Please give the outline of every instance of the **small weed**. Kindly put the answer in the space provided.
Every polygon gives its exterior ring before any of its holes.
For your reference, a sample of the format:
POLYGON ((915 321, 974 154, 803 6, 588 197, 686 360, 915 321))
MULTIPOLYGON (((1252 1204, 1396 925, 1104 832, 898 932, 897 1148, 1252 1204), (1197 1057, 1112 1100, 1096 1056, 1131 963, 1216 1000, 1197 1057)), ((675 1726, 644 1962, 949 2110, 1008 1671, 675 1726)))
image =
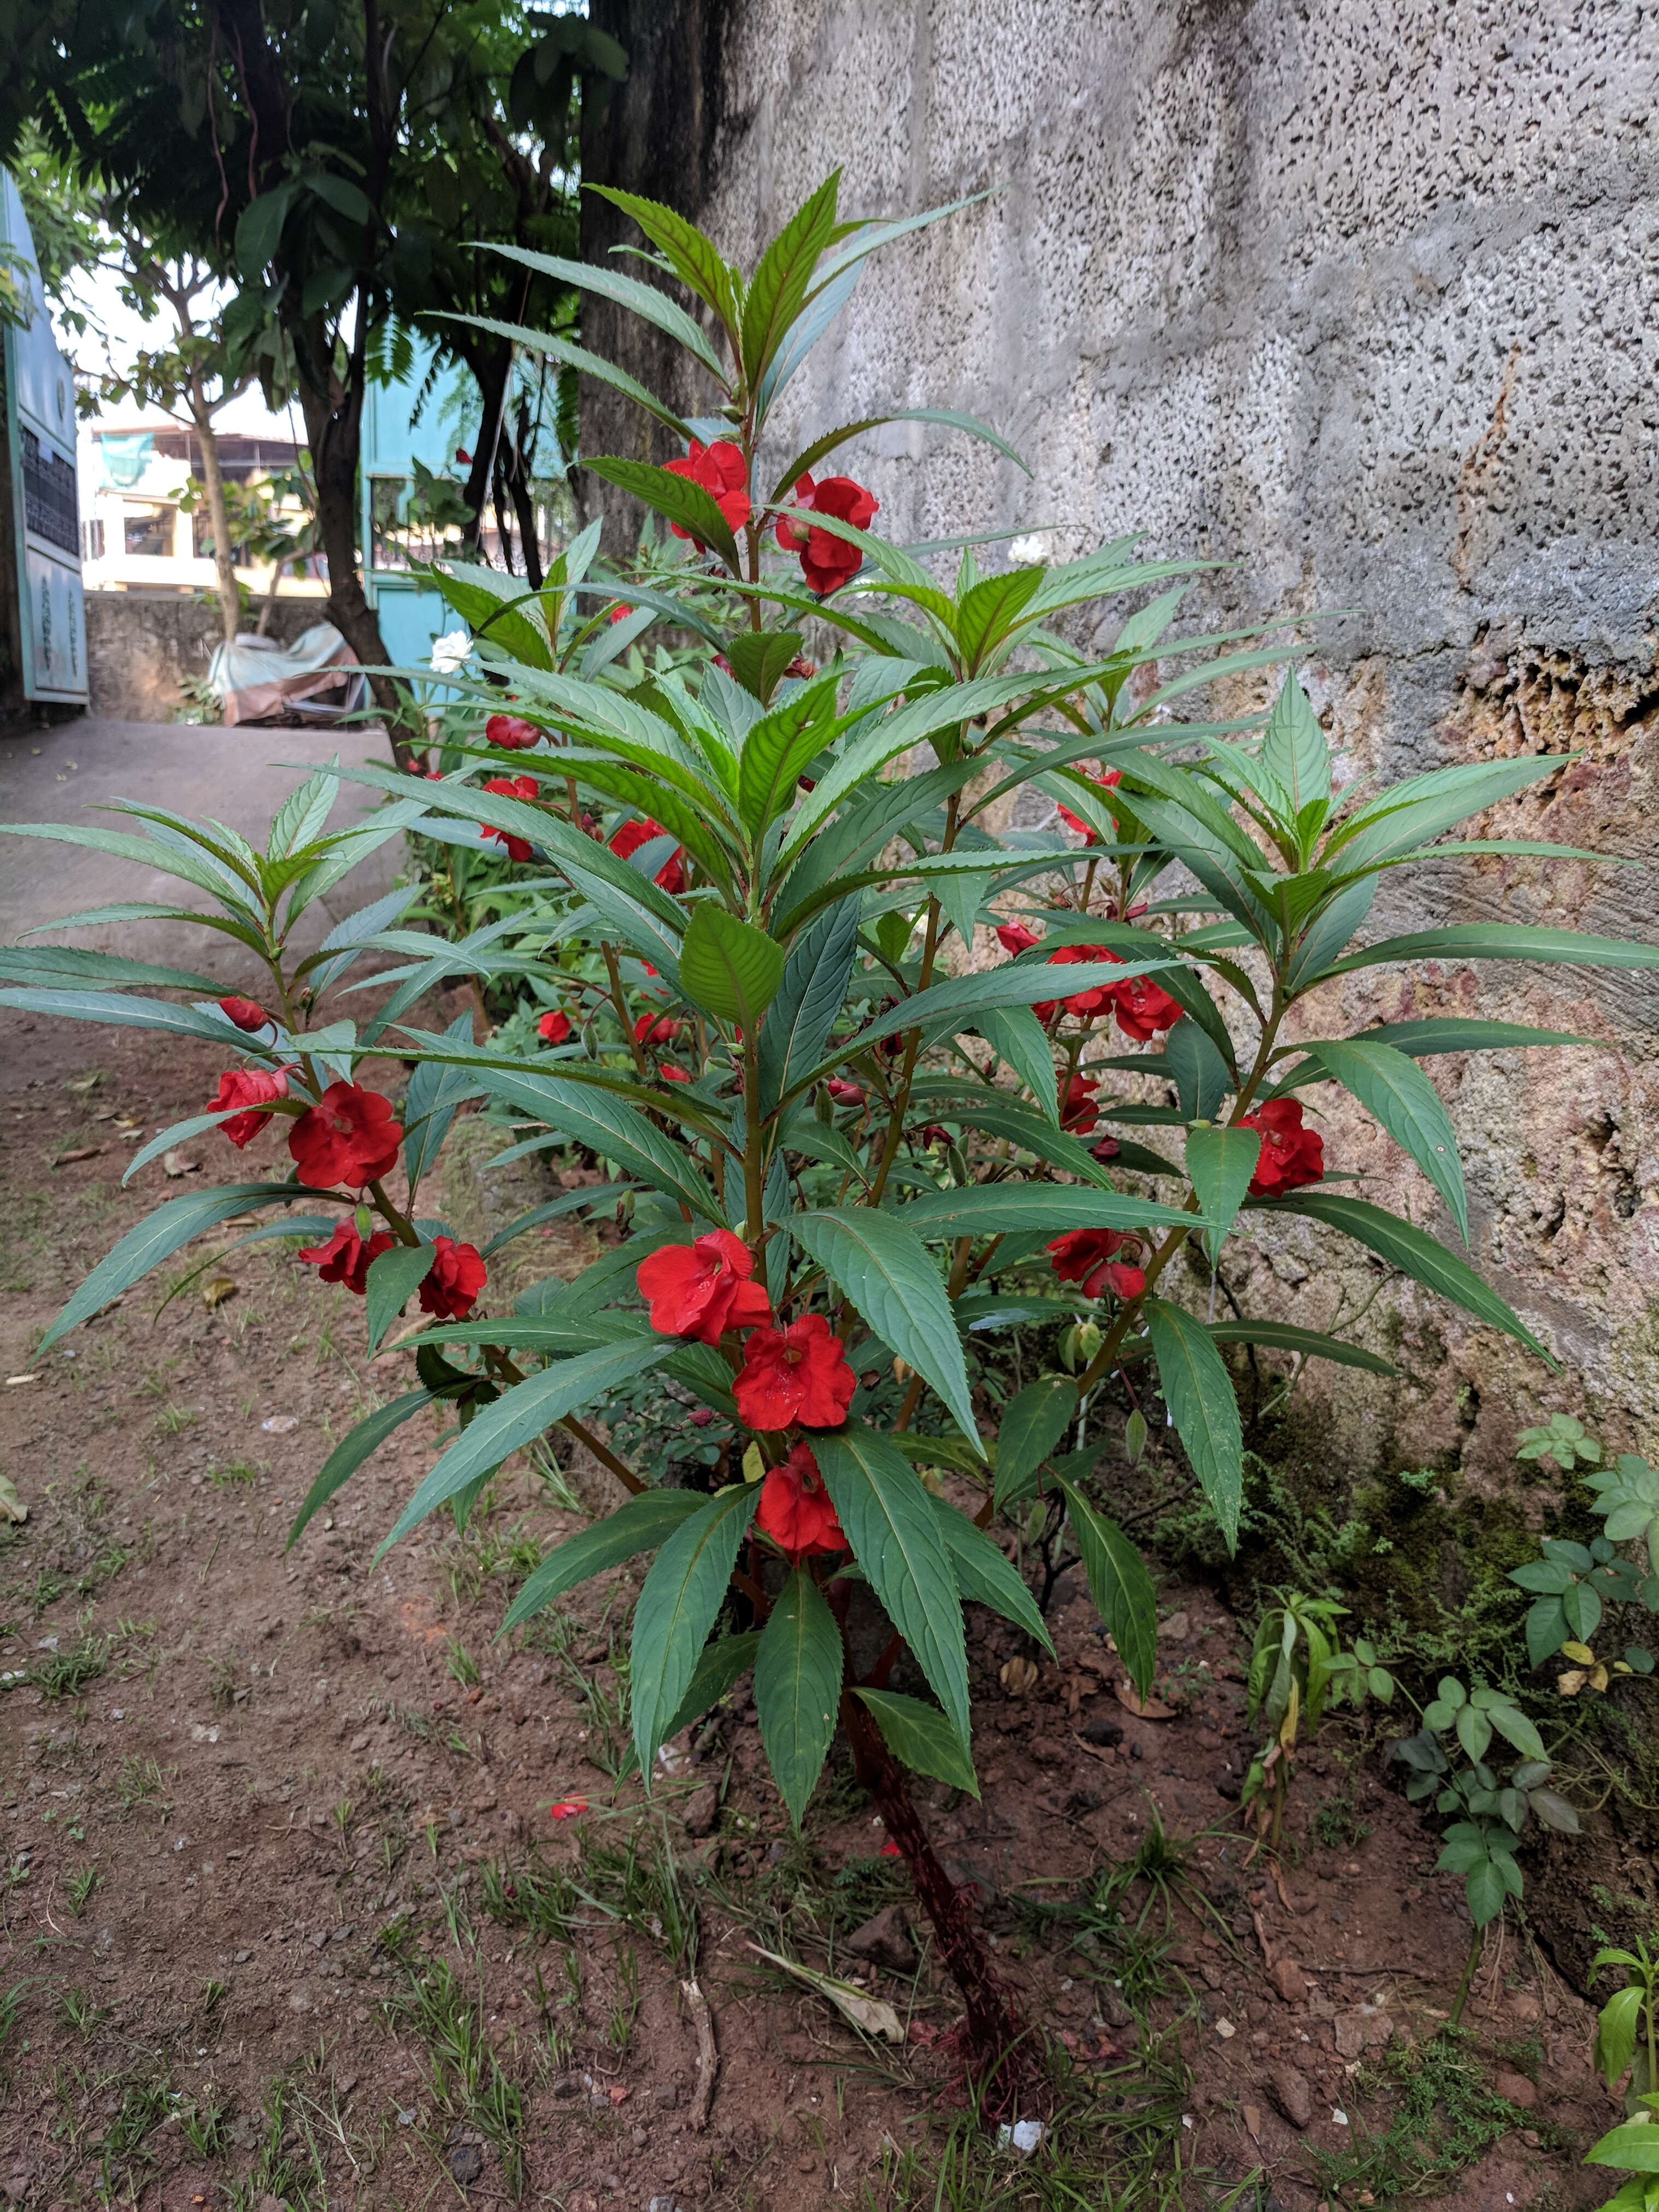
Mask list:
POLYGON ((640 2008, 640 1982, 637 1959, 631 1945, 622 1945, 617 1951, 617 1964, 621 1989, 608 2026, 609 2039, 614 2050, 625 2051, 630 2041, 640 2008))
POLYGON ((356 1812, 353 1802, 349 1797, 342 1797, 331 1809, 331 1820, 343 1845, 348 1841, 354 1823, 356 1812))
POLYGON ((591 1831, 583 1836, 581 1859, 586 1887, 577 1883, 577 1891, 591 1905, 629 1929, 663 1945, 678 1975, 689 1979, 696 1977, 699 1933, 696 1905, 683 1887, 665 1826, 662 1834, 643 1848, 637 1832, 619 1847, 599 1842, 591 1831))
POLYGON ((163 1820, 172 1809, 172 1802, 167 1794, 167 1779, 155 1758, 134 1754, 124 1759, 118 1779, 123 1814, 129 1816, 135 1812, 150 1812, 163 1820))
POLYGON ((229 2100, 216 2090, 210 2090, 205 2097, 181 2106, 178 2115, 181 2130, 196 2159, 204 2161, 224 2157, 230 2147, 228 2124, 232 2108, 229 2100))
POLYGON ((522 2091, 501 2067, 485 2034, 483 2006, 447 1966, 440 1961, 411 1976, 407 1991, 388 2001, 386 2010, 392 2023, 410 2026, 426 2045, 430 2081, 436 2100, 456 2120, 484 2134, 495 2146, 508 2191, 516 2197, 523 2187, 522 2135, 526 2118, 522 2091))
POLYGON ((67 1875, 64 1886, 66 1900, 74 1917, 81 1917, 102 1880, 95 1863, 89 1863, 67 1875))
POLYGON ((1352 1782, 1346 1789, 1322 1801, 1316 1811, 1311 1826, 1314 1837, 1322 1846, 1330 1850, 1356 1848, 1371 1832, 1370 1824, 1358 1817, 1352 1782))
POLYGON ((208 1480, 216 1488, 252 1487, 258 1480, 261 1470, 250 1462, 238 1460, 222 1466, 210 1464, 208 1470, 208 1480))
POLYGON ((104 2014, 104 2008, 98 2007, 79 1987, 64 1990, 61 2002, 62 2014, 66 2025, 82 2038, 89 2036, 104 2014))
POLYGON ((452 1678, 459 1683, 469 1687, 477 1685, 481 1680, 481 1673, 477 1663, 459 1638, 451 1638, 448 1641, 447 1657, 447 1669, 452 1678))
POLYGON ((204 1979, 201 2003, 204 2013, 210 2014, 222 2002, 228 1993, 228 1984, 217 1978, 208 1977, 204 1979))
POLYGON ((67 1649, 46 1654, 31 1673, 32 1680, 48 1698, 76 1695, 88 1684, 105 1674, 109 1645, 108 1638, 83 1635, 67 1649))
POLYGON ((1330 2195, 1352 2202, 1364 2189, 1382 2203, 1445 2186, 1517 2123, 1516 2109, 1490 2089, 1463 2032, 1448 2027, 1431 2040, 1413 2048, 1392 2045, 1376 2065, 1364 2067, 1356 2080, 1356 2096, 1386 2093, 1399 2100, 1386 2130, 1376 2133, 1356 2116, 1351 2146, 1334 2154, 1307 2147, 1322 2184, 1330 2195))
POLYGON ((563 1873, 549 1867, 533 1851, 526 1864, 516 1869, 489 1862, 481 1868, 481 1899, 484 1911, 501 1926, 523 1925, 544 1938, 570 1941, 578 1899, 575 1887, 563 1873))
POLYGON ((215 1710, 228 1711, 233 1706, 237 1682, 237 1661, 233 1655, 224 1655, 210 1662, 208 1670, 210 1700, 215 1710))
POLYGON ((183 1407, 170 1401, 157 1414, 154 1425, 158 1432, 169 1435, 180 1433, 195 1425, 201 1417, 198 1410, 183 1407))

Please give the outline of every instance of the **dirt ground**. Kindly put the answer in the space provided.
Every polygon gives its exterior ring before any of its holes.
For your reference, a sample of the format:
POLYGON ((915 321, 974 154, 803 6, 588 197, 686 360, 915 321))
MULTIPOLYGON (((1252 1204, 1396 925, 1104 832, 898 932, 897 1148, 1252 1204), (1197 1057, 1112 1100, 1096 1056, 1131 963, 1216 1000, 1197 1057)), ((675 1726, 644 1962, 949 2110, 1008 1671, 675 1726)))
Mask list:
MULTIPOLYGON (((0 1551, 0 1734, 6 1963, 0 1983, 0 2203, 160 2208, 537 2203, 573 2211, 929 2205, 1348 2205, 1414 2199, 1468 2211, 1600 2203, 1581 2152, 1619 2113, 1589 2071, 1589 2012, 1521 1936, 1488 1949, 1455 2063, 1433 2055, 1469 1936, 1456 1884, 1432 1874, 1436 1844, 1354 1723, 1328 1723, 1299 1778, 1278 1875, 1249 1860, 1237 1799, 1247 1761, 1242 1631, 1206 1589, 1164 1589, 1162 1719, 1135 1717, 1116 1694, 1122 1672, 1073 1577, 1054 1607, 1055 1666, 983 1613, 970 1621, 982 1804, 925 1784, 942 1852, 977 1893, 1009 1982, 1069 2067, 1047 2138, 1032 2156, 969 2144, 945 2033, 953 2006, 905 1911, 906 1879, 842 1768, 831 1769, 799 1840, 764 1781, 745 1692, 643 1799, 636 1780, 617 1783, 629 1574, 609 1574, 507 1642, 495 1634, 526 1565, 604 1498, 597 1470, 510 1471, 465 1535, 439 1517, 377 1565, 374 1548, 431 1458, 433 1426, 407 1424, 287 1554, 286 1528, 331 1444, 356 1415, 413 1382, 407 1351, 365 1361, 362 1308, 271 1244, 232 1254, 155 1311, 199 1247, 37 1361, 33 1348, 63 1298, 120 1232, 173 1190, 158 1160, 123 1192, 125 1116, 148 1133, 200 1107, 216 1072, 191 1048, 0 1014, 0 1136, 8 1229, 0 1270, 0 1466, 30 1510, 0 1551), (903 2043, 865 2035, 751 1947, 860 1980, 897 2012, 903 2043), (719 2057, 702 2126, 699 2011, 685 1984, 704 1992, 719 2057), (1146 1879, 1110 1880, 1138 1852, 1146 1879)), ((276 1145, 270 1131, 240 1160, 211 1134, 186 1150, 200 1181, 232 1181, 276 1145)), ((581 1257, 562 1223, 520 1267, 568 1273, 581 1257)), ((487 1205, 464 1175, 444 1194, 453 1214, 487 1205)))

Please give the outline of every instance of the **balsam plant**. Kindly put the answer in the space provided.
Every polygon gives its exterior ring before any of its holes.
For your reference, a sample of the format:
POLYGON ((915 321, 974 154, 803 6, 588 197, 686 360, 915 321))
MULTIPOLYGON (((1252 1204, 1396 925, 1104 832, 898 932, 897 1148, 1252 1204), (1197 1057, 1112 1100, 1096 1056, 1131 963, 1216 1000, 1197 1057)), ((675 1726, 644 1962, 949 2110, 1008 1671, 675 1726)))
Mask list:
POLYGON ((1586 1544, 1566 1539, 1542 1539, 1540 1558, 1510 1571, 1509 1579, 1534 1595, 1524 1624, 1528 1659, 1536 1668, 1560 1654, 1571 1662, 1556 1679, 1563 1695, 1606 1692, 1617 1676, 1652 1675, 1656 1660, 1648 1644, 1632 1640, 1610 1656, 1599 1656, 1593 1644, 1610 1605, 1636 1607, 1650 1616, 1659 1613, 1659 1473, 1641 1455, 1620 1453, 1608 1465, 1601 1445, 1575 1418, 1557 1413, 1546 1424, 1522 1432, 1516 1457, 1548 1460, 1567 1475, 1577 1472, 1592 1496, 1591 1510, 1602 1521, 1602 1534, 1586 1544), (1638 1547, 1636 1558, 1619 1554, 1620 1542, 1638 1547))
MULTIPOLYGON (((1334 1087, 1359 1103, 1419 1164, 1456 1242, 1468 1225, 1455 1131, 1423 1064, 1437 1054, 1575 1040, 1462 1013, 1331 1035, 1317 1008, 1352 974, 1431 961, 1659 965, 1654 948, 1518 923, 1460 924, 1359 941, 1382 878, 1501 854, 1594 859, 1530 839, 1448 838, 1461 823, 1560 770, 1559 757, 1458 763, 1383 788, 1338 790, 1325 733, 1293 675, 1266 714, 1176 720, 1204 685, 1282 669, 1297 648, 1263 632, 1177 635, 1177 607, 1204 562, 1138 557, 1132 538, 1057 564, 998 565, 983 538, 904 550, 872 533, 878 502, 855 479, 817 473, 869 418, 783 449, 775 429, 789 378, 846 300, 869 252, 928 221, 844 221, 832 177, 743 273, 669 209, 623 194, 659 278, 519 256, 641 315, 682 349, 711 410, 694 419, 565 338, 514 330, 514 340, 620 387, 686 449, 669 467, 600 456, 586 463, 667 520, 680 564, 604 572, 589 529, 532 592, 494 570, 435 572, 475 645, 445 679, 474 720, 428 775, 335 768, 294 793, 261 851, 222 826, 128 805, 135 831, 12 824, 171 874, 215 901, 204 926, 264 977, 255 1001, 204 975, 89 951, 6 953, 6 1004, 211 1041, 228 1061, 217 1098, 133 1163, 209 1127, 244 1148, 276 1124, 289 1154, 262 1176, 169 1199, 94 1267, 47 1334, 55 1342, 193 1238, 253 1207, 342 1293, 362 1294, 372 1344, 414 1297, 428 1317, 414 1387, 369 1416, 331 1454, 294 1530, 404 1421, 437 1401, 461 1423, 386 1539, 393 1543, 556 1425, 587 1443, 625 1496, 532 1572, 507 1614, 514 1627, 597 1571, 653 1553, 632 1620, 633 1750, 647 1787, 661 1747, 752 1670, 762 1741, 792 1818, 802 1818, 837 1731, 914 1879, 966 2008, 965 2051, 976 2069, 1012 2068, 1024 2033, 973 1917, 928 1843, 908 1774, 975 1790, 964 1601, 992 1607, 1048 1648, 1042 1617, 992 1530, 1033 1494, 1060 1504, 1131 1679, 1151 1687, 1156 1613, 1148 1572, 1063 1445, 1091 1393, 1161 1400, 1228 1542, 1240 1515, 1243 1443, 1228 1353, 1244 1343, 1391 1372, 1370 1350, 1266 1316, 1218 1321, 1183 1299, 1242 1230, 1308 1220, 1350 1240, 1547 1361, 1547 1350, 1446 1240, 1359 1195, 1307 1118, 1334 1087), (399 929, 395 893, 295 956, 294 922, 373 841, 409 829, 495 844, 535 867, 536 897, 454 945, 399 929), (458 1107, 476 1097, 611 1164, 611 1183, 535 1209, 477 1253, 420 1203, 458 1107), (709 1491, 649 1486, 597 1428, 611 1391, 652 1372, 733 1433, 709 1491), (994 1438, 981 1432, 969 1350, 992 1331, 1057 1314, 1090 1322, 1089 1352, 994 1438), (630 1236, 581 1275, 486 1313, 494 1252, 540 1218, 630 1197, 630 1236), (550 998, 535 1059, 418 1025, 422 998, 454 975, 520 978, 550 998), (371 826, 335 836, 324 828, 341 777, 390 799, 371 826), (1130 601, 1110 647, 1084 653, 1060 628, 1072 611, 1130 601), (862 1667, 847 1631, 854 1601, 884 1616, 886 1648, 862 1667), (399 955, 365 1018, 350 970, 371 951, 399 955), (371 1062, 416 1063, 399 1103, 373 1088, 371 1062), (975 1502, 935 1495, 916 1466, 957 1469, 975 1502), (875 1419, 878 1379, 895 1360, 906 1379, 896 1412, 875 1419), (999 827, 1022 795, 1049 809, 1035 829, 999 827)), ((69 919, 83 928, 177 912, 137 901, 69 919)), ((1006 445, 972 417, 923 409, 902 418, 1006 445)))
POLYGON ((1259 1846, 1278 1852, 1284 1811, 1303 1735, 1311 1737, 1326 1711, 1346 1702, 1361 1708, 1369 1695, 1391 1703, 1395 1686, 1368 1639, 1357 1638, 1352 1650, 1343 1650, 1338 1625, 1348 1610, 1333 1599, 1312 1597, 1291 1589, 1274 1592, 1277 1602, 1264 1613, 1254 1641, 1247 1686, 1249 1722, 1265 1721, 1268 1739, 1253 1759, 1242 1791, 1243 1809, 1255 1811, 1259 1846))

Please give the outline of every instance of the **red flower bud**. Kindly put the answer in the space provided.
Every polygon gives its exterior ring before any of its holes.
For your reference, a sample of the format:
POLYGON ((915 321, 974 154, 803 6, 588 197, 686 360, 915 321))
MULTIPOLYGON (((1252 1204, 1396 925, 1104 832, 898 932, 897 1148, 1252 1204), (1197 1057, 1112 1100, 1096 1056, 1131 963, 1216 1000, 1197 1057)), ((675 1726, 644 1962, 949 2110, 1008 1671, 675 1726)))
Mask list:
POLYGON ((225 1071, 221 1076, 218 1093, 206 1110, 217 1111, 235 1106, 250 1109, 219 1125, 223 1134, 237 1149, 243 1149, 272 1117, 269 1112, 256 1110, 270 1102, 287 1096, 288 1080, 283 1073, 252 1069, 225 1071))
POLYGON ((838 1105, 848 1107, 861 1106, 865 1103, 866 1092, 858 1083, 842 1078, 830 1077, 826 1085, 830 1097, 838 1105))
POLYGON ((273 1025, 270 1017, 256 1003, 242 997, 230 996, 218 1000, 219 1008, 238 1029, 248 1033, 256 1033, 261 1030, 273 1025))
POLYGON ((568 1014, 562 1010, 546 1012, 541 1016, 538 1024, 538 1033, 544 1042, 555 1045, 566 1042, 572 1034, 573 1026, 568 1014))
POLYGON ((484 734, 488 742, 497 748, 512 750, 533 747, 543 734, 536 726, 520 716, 498 714, 487 718, 484 734))

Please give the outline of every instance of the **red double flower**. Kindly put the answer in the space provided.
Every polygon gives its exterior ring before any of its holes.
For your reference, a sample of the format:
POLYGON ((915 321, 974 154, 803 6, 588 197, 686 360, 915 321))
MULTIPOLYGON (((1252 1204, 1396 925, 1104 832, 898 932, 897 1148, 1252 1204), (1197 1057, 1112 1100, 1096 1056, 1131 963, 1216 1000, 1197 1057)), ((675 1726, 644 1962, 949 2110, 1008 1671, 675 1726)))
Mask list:
POLYGON ((222 1072, 218 1092, 206 1109, 213 1112, 239 1106, 248 1109, 219 1125, 223 1134, 238 1150, 245 1147, 272 1118, 270 1112, 258 1110, 269 1102, 286 1097, 289 1089, 284 1073, 250 1068, 222 1072))
POLYGON ((289 1147, 304 1180, 315 1188, 338 1183, 360 1188, 380 1178, 395 1164, 404 1133, 386 1097, 351 1083, 336 1082, 325 1091, 320 1099, 295 1121, 289 1133, 289 1147))
POLYGON ((647 1257, 636 1270, 636 1286, 650 1304, 649 1324, 658 1332, 715 1345, 726 1329, 754 1328, 771 1322, 772 1310, 764 1289, 751 1280, 755 1260, 749 1248, 730 1231, 716 1230, 696 1237, 690 1246, 669 1245, 647 1257))
POLYGON ((1086 1297, 1097 1298, 1109 1291, 1125 1301, 1139 1296, 1146 1287, 1144 1272, 1139 1266, 1117 1261, 1114 1255, 1127 1248, 1139 1254, 1141 1241, 1133 1235, 1102 1229, 1084 1229, 1066 1233, 1048 1244, 1054 1273, 1062 1280, 1079 1283, 1086 1297))
POLYGON ((1100 1118, 1095 1094, 1098 1087, 1097 1080, 1073 1074, 1068 1080, 1060 1108, 1060 1126, 1065 1130, 1080 1135, 1092 1132, 1100 1118))
POLYGON ((458 1321, 465 1319, 487 1281, 487 1270, 481 1255, 473 1245, 459 1243, 442 1234, 434 1237, 432 1265, 417 1291, 422 1310, 441 1318, 458 1321))
POLYGON ((682 1032, 683 1024, 665 1015, 659 1016, 648 1012, 638 1017, 634 1025, 633 1033, 635 1042, 642 1045, 660 1045, 673 1042, 682 1032))
MULTIPOLYGON (((782 514, 776 524, 776 541, 784 550, 799 554, 807 588, 822 598, 847 581, 861 567, 863 556, 858 547, 832 532, 811 526, 798 512, 782 514)), ((832 477, 816 483, 809 472, 798 478, 794 487, 795 506, 846 522, 859 530, 867 530, 880 506, 873 495, 850 477, 832 477)))
POLYGON ((572 1034, 573 1025, 568 1013, 561 1009, 544 1012, 538 1023, 538 1033, 545 1042, 555 1045, 566 1042, 572 1034))
MULTIPOLYGON (((520 716, 498 714, 487 718, 484 734, 488 742, 499 749, 512 750, 529 749, 538 743, 542 734, 538 727, 520 716)), ((486 785, 486 789, 497 787, 486 785)))
POLYGON ((1299 1102, 1288 1098, 1272 1100, 1242 1118, 1242 1126, 1259 1131, 1262 1140, 1257 1167, 1248 1188, 1253 1196, 1273 1195, 1322 1180, 1323 1173, 1323 1144, 1320 1133, 1304 1126, 1304 1109, 1299 1102))
MULTIPOLYGON (((749 522, 752 511, 743 453, 738 444, 722 440, 706 447, 693 438, 687 455, 666 463, 667 471, 696 482, 714 498, 726 522, 734 532, 749 522)), ((670 523, 674 536, 700 543, 693 531, 677 523, 670 523)))
POLYGON ((337 1226, 331 1239, 325 1244, 299 1250, 297 1257, 305 1263, 318 1266, 322 1281, 340 1283, 358 1297, 365 1295, 368 1267, 381 1253, 392 1248, 396 1241, 389 1232, 378 1231, 366 1240, 359 1237, 354 1223, 349 1219, 337 1226))
MULTIPOLYGON (((1098 834, 1091 825, 1061 803, 1057 809, 1060 817, 1071 830, 1084 835, 1085 848, 1098 842, 1098 834)), ((1087 779, 1102 789, 1113 789, 1121 782, 1121 771, 1113 768, 1087 779)), ((1116 830, 1116 818, 1113 817, 1113 828, 1116 830)))
POLYGON ((837 1427, 844 1423, 858 1382, 841 1342, 823 1315, 811 1313, 782 1329, 759 1328, 745 1340, 744 1367, 734 1380, 733 1389, 739 1417, 755 1430, 779 1431, 797 1422, 811 1428, 837 1427))
MULTIPOLYGON (((609 841, 609 848, 620 858, 628 859, 635 850, 653 839, 667 834, 661 824, 647 817, 637 817, 618 828, 609 841)), ((684 889, 685 877, 681 858, 684 848, 678 847, 655 876, 655 883, 672 894, 678 894, 684 889)))
MULTIPOLYGON (((524 775, 514 778, 495 777, 487 780, 482 787, 485 792, 528 801, 534 800, 540 795, 538 783, 533 776, 524 775)), ((505 846, 509 858, 515 862, 523 862, 531 859, 533 848, 528 841, 500 829, 480 824, 481 840, 495 839, 505 846)))
MULTIPOLYGON (((1160 1030, 1168 1030, 1183 1017, 1180 1005, 1148 976, 1137 975, 1116 984, 1103 983, 1062 1000, 1040 1002, 1034 1009, 1041 1021, 1050 1022, 1061 1008, 1081 1018, 1091 1018, 1112 1007, 1119 1030, 1136 1042, 1146 1042, 1160 1030)), ((1100 945, 1066 945, 1049 956, 1049 965, 1091 963, 1124 964, 1121 955, 1100 945)))
POLYGON ((1033 948, 1042 941, 1037 933, 1022 922, 1009 922, 997 926, 995 933, 1001 946, 1012 957, 1033 948))
POLYGON ((769 1469, 764 1477, 757 1517, 757 1526, 796 1563, 806 1555, 845 1550, 848 1545, 812 1453, 804 1441, 796 1442, 783 1466, 769 1469))
MULTIPOLYGON (((1101 1012, 1111 1003, 1116 986, 1100 983, 1066 999, 1039 1002, 1034 1009, 1040 1021, 1048 1023, 1061 1010, 1086 1019, 1101 1012)), ((1050 953, 1046 964, 1090 964, 1098 963, 1121 964, 1119 957, 1101 945, 1065 945, 1050 953)))

